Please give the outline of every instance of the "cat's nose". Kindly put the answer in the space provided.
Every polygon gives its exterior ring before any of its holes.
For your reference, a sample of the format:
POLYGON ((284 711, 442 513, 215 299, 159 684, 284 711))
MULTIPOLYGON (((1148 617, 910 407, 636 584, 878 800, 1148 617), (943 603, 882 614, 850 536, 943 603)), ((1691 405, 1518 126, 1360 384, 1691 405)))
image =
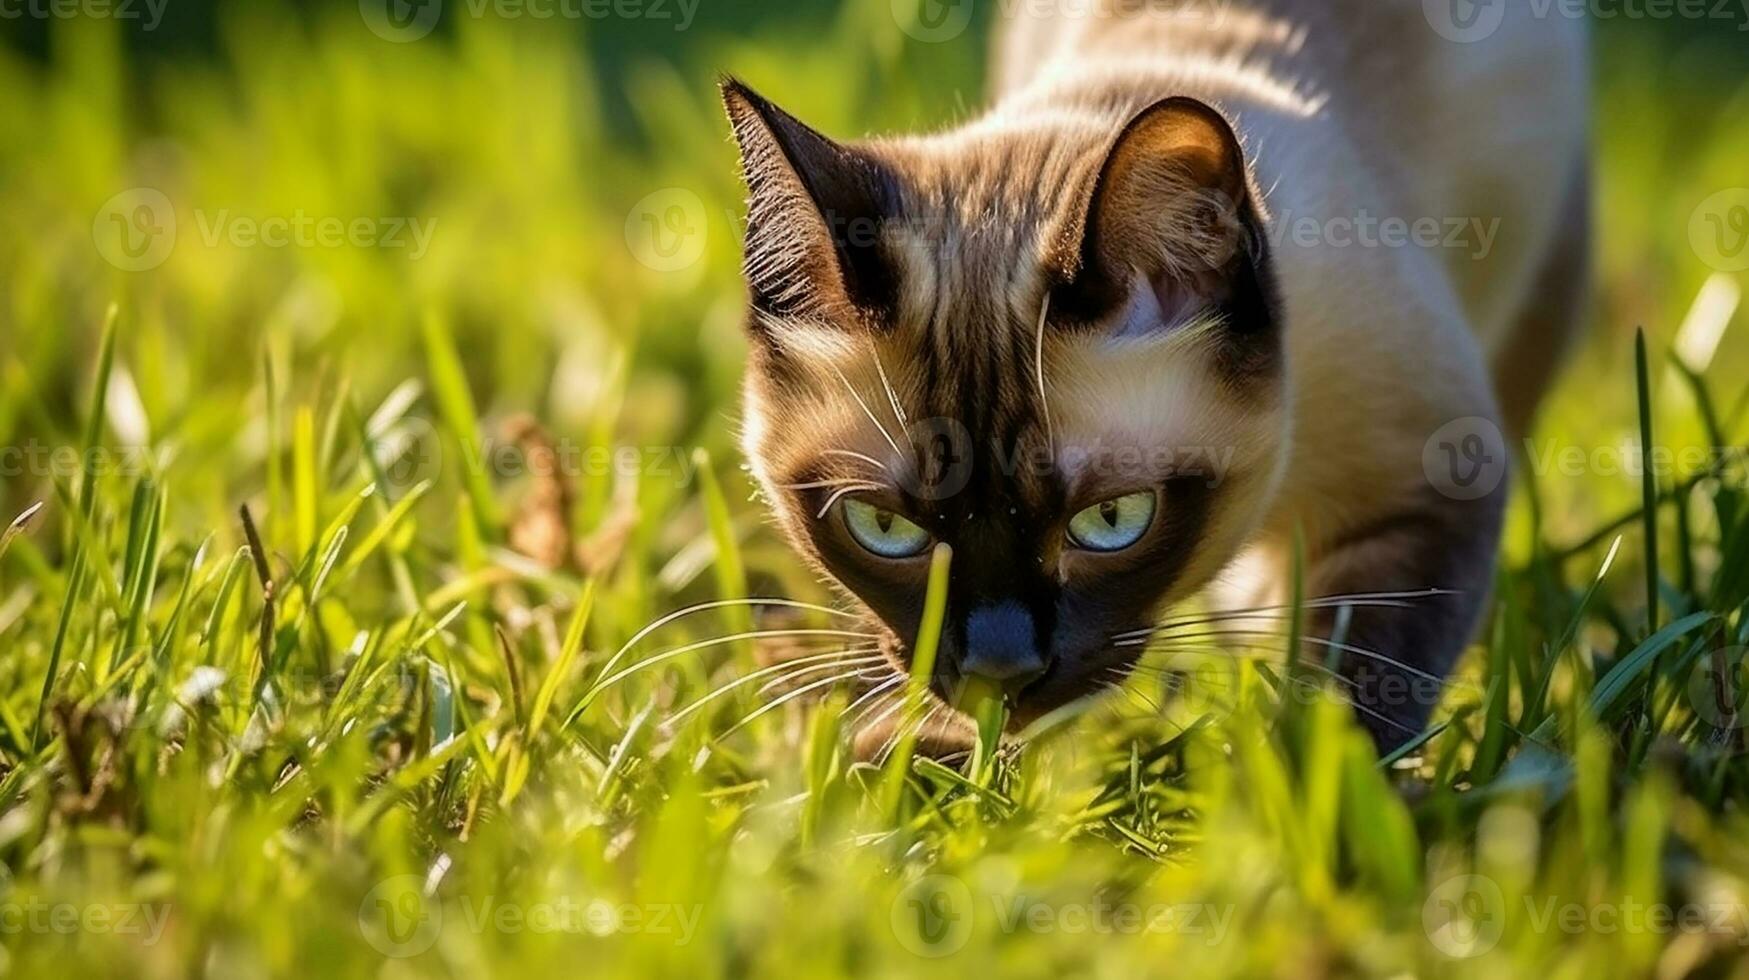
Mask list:
POLYGON ((1010 601, 977 607, 969 614, 966 625, 966 648, 960 672, 995 682, 1009 694, 1013 694, 1044 673, 1049 665, 1038 646, 1033 618, 1030 612, 1018 602, 1010 601))

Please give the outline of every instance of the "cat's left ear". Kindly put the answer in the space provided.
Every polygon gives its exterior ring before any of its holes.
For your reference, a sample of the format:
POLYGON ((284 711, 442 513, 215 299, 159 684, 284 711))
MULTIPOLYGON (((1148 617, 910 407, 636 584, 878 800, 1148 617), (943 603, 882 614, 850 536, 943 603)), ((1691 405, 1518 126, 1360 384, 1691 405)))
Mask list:
POLYGON ((823 323, 880 321, 895 304, 894 276, 884 254, 882 235, 896 193, 894 176, 869 154, 829 139, 732 78, 721 81, 721 92, 740 152, 749 198, 744 247, 744 272, 756 311, 780 317, 795 316, 823 323))
POLYGON ((1265 234, 1239 138, 1224 116, 1211 106, 1189 97, 1172 97, 1153 104, 1134 117, 1114 139, 1085 202, 1082 220, 1071 232, 1062 259, 1062 285, 1053 291, 1052 312, 1074 322, 1117 322, 1116 330, 1128 335, 1147 334, 1208 313, 1220 314, 1232 332, 1261 336, 1274 330, 1274 290, 1265 234))

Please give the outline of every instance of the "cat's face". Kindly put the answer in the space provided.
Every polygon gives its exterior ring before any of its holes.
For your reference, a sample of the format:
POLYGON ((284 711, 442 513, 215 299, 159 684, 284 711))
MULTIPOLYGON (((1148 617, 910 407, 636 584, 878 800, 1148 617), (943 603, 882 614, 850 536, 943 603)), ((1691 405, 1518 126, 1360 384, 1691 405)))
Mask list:
POLYGON ((1281 476, 1286 442, 1281 340, 1269 269, 1237 140, 1214 110, 1182 99, 1156 105, 1131 121, 1067 120, 1048 127, 982 125, 954 136, 847 147, 832 143, 733 82, 724 88, 751 190, 746 262, 754 348, 745 383, 744 449, 786 536, 806 558, 863 604, 887 633, 890 653, 907 665, 922 613, 931 552, 938 542, 952 546, 948 609, 933 683, 951 701, 967 675, 985 676, 1007 691, 1017 725, 1116 682, 1133 663, 1139 648, 1114 642, 1208 582, 1254 529, 1281 476))

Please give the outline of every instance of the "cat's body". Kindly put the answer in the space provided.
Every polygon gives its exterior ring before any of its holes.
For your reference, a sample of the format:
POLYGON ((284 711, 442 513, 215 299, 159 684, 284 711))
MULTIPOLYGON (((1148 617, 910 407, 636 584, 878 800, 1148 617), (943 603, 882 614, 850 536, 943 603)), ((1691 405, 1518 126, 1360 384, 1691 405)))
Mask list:
MULTIPOLYGON (((1307 217, 1321 224, 1360 216, 1439 219, 1442 245, 1423 251, 1440 269, 1401 269, 1404 248, 1277 248, 1284 288, 1304 294, 1286 301, 1305 310, 1306 329, 1290 328, 1289 341, 1316 341, 1303 356, 1317 357, 1317 347, 1356 341, 1364 352, 1391 341, 1408 350, 1390 366, 1425 363, 1426 355, 1447 349, 1438 324, 1397 328, 1392 310, 1408 277, 1425 277, 1418 291, 1430 304, 1455 291, 1457 312, 1495 374, 1508 427, 1523 430, 1548 380, 1523 369, 1539 348, 1558 356, 1577 322, 1589 244, 1588 59, 1584 22, 1517 2, 1503 4, 1505 19, 1492 34, 1467 44, 1437 34, 1423 0, 1164 0, 1100 0, 1064 4, 1020 2, 998 45, 993 83, 999 100, 991 115, 1015 118, 1093 103, 1120 123, 1162 95, 1193 95, 1229 111, 1246 147, 1280 240, 1289 240, 1307 217), (1339 276, 1362 316, 1316 313, 1332 297, 1329 276, 1339 276), (1534 316, 1554 282, 1569 316, 1534 316), (1449 221, 1476 221, 1448 244, 1449 221), (1068 16, 1086 7, 1108 9, 1107 14, 1068 16), (1421 347, 1423 331, 1433 332, 1434 348, 1421 347)), ((1305 397, 1337 391, 1304 363, 1305 397)), ((1450 0, 1453 10, 1481 4, 1450 0)))
MULTIPOLYGON (((747 270, 754 300, 745 446, 781 523, 802 552, 870 609, 901 662, 917 625, 928 542, 955 546, 954 578, 936 688, 947 695, 967 673, 1006 683, 1022 721, 1108 684, 1136 659, 1128 635, 1152 625, 1162 609, 1215 582, 1229 595, 1280 598, 1295 533, 1304 543, 1308 595, 1450 590, 1412 603, 1356 608, 1341 647, 1346 685, 1380 744, 1400 742, 1423 723, 1487 593, 1505 493, 1503 438, 1525 427, 1576 322, 1587 267, 1584 28, 1513 4, 1495 34, 1470 45, 1445 40, 1429 23, 1422 0, 1270 0, 1181 6, 1108 0, 1020 5, 998 52, 998 102, 987 115, 947 134, 836 145, 734 83, 724 91, 752 187, 747 270)), ((1327 608, 1311 626, 1333 629, 1327 608)))

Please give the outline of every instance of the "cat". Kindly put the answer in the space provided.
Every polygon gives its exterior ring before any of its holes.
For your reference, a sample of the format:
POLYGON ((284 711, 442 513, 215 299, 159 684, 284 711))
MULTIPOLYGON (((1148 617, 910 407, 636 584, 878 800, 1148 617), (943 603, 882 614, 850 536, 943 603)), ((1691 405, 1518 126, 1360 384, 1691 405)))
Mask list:
POLYGON ((1487 601, 1508 489, 1506 438, 1524 433, 1582 321, 1589 263, 1587 32, 1582 22, 1509 3, 1485 37, 1456 34, 1435 0, 1234 0, 1217 4, 1139 0, 1034 1, 999 26, 990 110, 942 133, 840 142, 812 129, 734 78, 720 86, 749 194, 743 258, 751 351, 744 381, 743 451, 780 528, 799 553, 866 613, 896 667, 905 669, 920 622, 933 546, 952 546, 947 608, 931 689, 950 702, 972 676, 1003 692, 1014 729, 1117 683, 1151 642, 1163 612, 1200 593, 1224 609, 1284 599, 1297 546, 1305 596, 1367 596, 1349 603, 1307 602, 1307 656, 1332 671, 1381 752, 1421 732, 1487 601))

